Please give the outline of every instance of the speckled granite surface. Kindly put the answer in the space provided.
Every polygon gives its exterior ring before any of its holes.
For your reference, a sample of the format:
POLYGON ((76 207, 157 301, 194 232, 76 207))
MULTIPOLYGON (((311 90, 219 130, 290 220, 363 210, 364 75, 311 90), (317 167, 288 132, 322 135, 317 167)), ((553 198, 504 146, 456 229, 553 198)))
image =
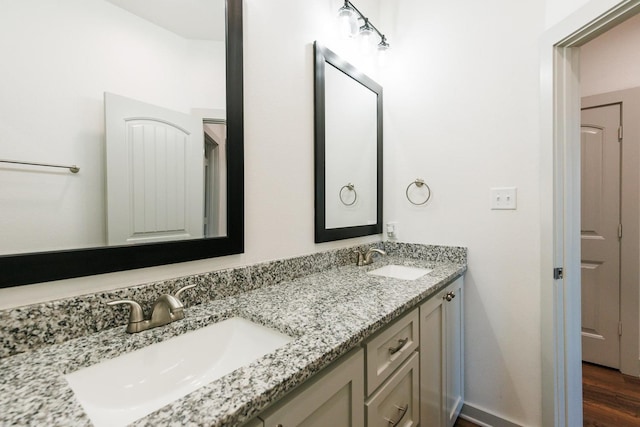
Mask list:
MULTIPOLYGON (((354 258, 353 250, 365 248, 362 246, 353 246, 314 254, 222 270, 158 282, 147 283, 132 287, 63 299, 6 310, 0 310, 0 359, 20 353, 37 349, 50 344, 56 344, 119 326, 128 318, 128 308, 124 306, 108 307, 105 302, 122 299, 132 299, 140 303, 147 314, 155 300, 161 293, 173 293, 187 284, 199 284, 197 288, 191 289, 182 294, 181 301, 188 307, 231 296, 264 286, 279 283, 352 263, 354 258)), ((426 248, 441 248, 433 246, 422 246, 426 248)))
POLYGON ((275 270, 257 266, 246 267, 250 278, 253 271, 262 271, 261 283, 249 281, 243 292, 232 292, 187 309, 185 319, 163 327, 132 335, 124 333, 124 327, 108 329, 58 344, 48 345, 37 350, 0 359, 0 425, 92 425, 64 379, 64 374, 203 326, 234 316, 244 317, 287 333, 295 338, 291 343, 207 385, 137 421, 135 425, 204 425, 219 426, 238 425, 250 419, 272 403, 351 349, 402 313, 437 291, 466 270, 466 250, 462 248, 427 247, 419 245, 388 244, 389 255, 366 267, 345 266, 326 269, 341 262, 336 260, 341 256, 349 258, 347 250, 331 254, 323 272, 296 278, 290 267, 280 268, 285 276, 276 285, 266 285, 270 281, 277 281, 275 270), (391 263, 434 268, 431 273, 415 281, 406 281, 368 275, 366 271, 391 263))

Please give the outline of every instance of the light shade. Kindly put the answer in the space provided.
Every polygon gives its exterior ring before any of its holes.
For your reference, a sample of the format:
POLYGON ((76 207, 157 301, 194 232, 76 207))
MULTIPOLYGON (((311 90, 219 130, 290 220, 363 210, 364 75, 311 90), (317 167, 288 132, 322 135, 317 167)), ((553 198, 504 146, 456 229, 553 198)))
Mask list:
POLYGON ((390 46, 387 41, 385 36, 383 34, 380 42, 377 47, 378 51, 378 61, 380 66, 384 67, 387 65, 388 59, 387 60, 388 52, 390 46))
POLYGON ((388 50, 390 47, 386 39, 386 36, 382 35, 380 43, 378 45, 378 50, 381 52, 388 50))
POLYGON ((339 22, 339 26, 341 34, 346 37, 354 37, 358 32, 358 14, 350 4, 346 0, 344 5, 340 8, 337 15, 339 22))
POLYGON ((369 23, 368 19, 365 17, 365 23, 360 27, 359 34, 361 41, 362 48, 366 52, 370 52, 373 50, 373 46, 375 42, 375 33, 373 27, 369 23))

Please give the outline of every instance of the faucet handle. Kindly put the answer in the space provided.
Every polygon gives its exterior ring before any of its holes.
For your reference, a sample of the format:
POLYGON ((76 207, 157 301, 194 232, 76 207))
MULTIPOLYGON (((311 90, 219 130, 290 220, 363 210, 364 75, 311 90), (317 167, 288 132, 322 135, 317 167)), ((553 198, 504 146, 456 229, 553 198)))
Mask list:
POLYGON ((118 300, 112 301, 107 302, 107 305, 112 306, 123 304, 128 304, 131 308, 130 312, 129 323, 136 323, 144 321, 143 311, 140 305, 136 302, 132 300, 118 300))
POLYGON ((187 285, 181 288, 175 293, 174 297, 179 299, 180 295, 185 291, 191 288, 193 288, 197 286, 197 284, 189 284, 191 285, 187 285))

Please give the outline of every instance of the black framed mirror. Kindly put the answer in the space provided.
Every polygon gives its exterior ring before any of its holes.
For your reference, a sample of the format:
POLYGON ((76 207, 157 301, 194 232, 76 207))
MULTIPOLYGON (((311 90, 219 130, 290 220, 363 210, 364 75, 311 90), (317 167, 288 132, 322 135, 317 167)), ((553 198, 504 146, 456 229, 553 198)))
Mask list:
MULTIPOLYGON (((15 286, 161 265, 242 253, 244 249, 244 196, 243 60, 242 0, 224 0, 225 4, 225 45, 221 54, 226 60, 221 73, 226 79, 222 84, 224 113, 226 117, 226 157, 223 161, 226 171, 223 189, 226 204, 222 209, 226 219, 226 226, 218 237, 124 245, 115 245, 40 251, 27 251, 0 255, 0 288, 15 286)), ((181 74, 179 82, 190 77, 181 74)), ((83 75, 80 80, 89 79, 90 75, 83 75)), ((169 85, 175 80, 167 79, 169 85)), ((142 83, 148 76, 142 76, 142 83)))
POLYGON ((315 242, 317 243, 382 233, 383 179, 383 127, 382 123, 383 94, 381 86, 356 68, 316 41, 314 47, 315 144, 315 242))

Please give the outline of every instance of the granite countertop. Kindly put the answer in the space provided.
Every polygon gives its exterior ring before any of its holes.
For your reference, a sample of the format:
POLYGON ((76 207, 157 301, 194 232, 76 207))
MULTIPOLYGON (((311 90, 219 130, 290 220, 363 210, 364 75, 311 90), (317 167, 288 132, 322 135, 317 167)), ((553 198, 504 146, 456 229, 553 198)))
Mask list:
POLYGON ((273 328, 292 336, 294 340, 277 350, 205 386, 137 421, 133 425, 196 425, 225 426, 242 424, 347 352, 400 315, 440 289, 465 272, 467 264, 450 262, 429 262, 386 255, 367 267, 345 266, 187 308, 185 319, 166 326, 135 334, 126 334, 123 326, 0 360, 0 425, 92 425, 63 376, 63 375, 85 367, 230 317, 240 316, 273 328), (418 280, 408 281, 369 275, 365 273, 386 264, 401 264, 429 268, 434 270, 418 280))

